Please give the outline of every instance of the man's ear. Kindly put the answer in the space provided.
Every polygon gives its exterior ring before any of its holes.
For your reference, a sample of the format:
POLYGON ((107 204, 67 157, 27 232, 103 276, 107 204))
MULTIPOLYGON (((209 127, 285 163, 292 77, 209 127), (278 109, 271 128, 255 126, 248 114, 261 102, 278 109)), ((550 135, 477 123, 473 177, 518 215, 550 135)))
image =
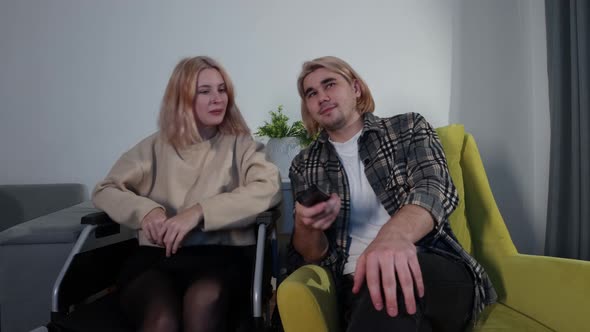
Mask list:
POLYGON ((361 96, 361 89, 360 84, 357 79, 353 80, 353 89, 357 98, 361 96))

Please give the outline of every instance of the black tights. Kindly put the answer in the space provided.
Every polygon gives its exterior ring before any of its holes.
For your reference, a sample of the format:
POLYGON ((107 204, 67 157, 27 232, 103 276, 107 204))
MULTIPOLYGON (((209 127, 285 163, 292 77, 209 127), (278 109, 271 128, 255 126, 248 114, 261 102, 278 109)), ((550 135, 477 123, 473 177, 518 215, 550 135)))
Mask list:
POLYGON ((123 311, 138 331, 151 332, 163 331, 167 332, 180 331, 190 332, 211 331, 223 331, 227 329, 225 317, 227 313, 229 304, 228 291, 221 280, 210 277, 197 279, 191 283, 183 294, 174 286, 173 281, 168 275, 154 268, 143 273, 128 284, 121 294, 121 307, 123 311))

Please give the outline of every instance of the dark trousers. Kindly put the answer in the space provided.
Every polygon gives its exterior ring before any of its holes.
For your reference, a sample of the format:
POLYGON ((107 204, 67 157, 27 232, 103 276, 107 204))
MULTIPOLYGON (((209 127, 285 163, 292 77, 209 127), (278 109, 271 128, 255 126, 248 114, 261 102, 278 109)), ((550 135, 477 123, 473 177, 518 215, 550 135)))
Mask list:
POLYGON ((383 331, 463 331, 469 323, 473 303, 474 289, 474 283, 470 273, 464 263, 430 253, 419 253, 418 258, 422 273, 425 288, 424 297, 420 299, 415 291, 417 302, 417 312, 413 315, 407 315, 403 295, 398 285, 397 297, 399 312, 396 317, 390 317, 384 309, 377 311, 374 307, 366 283, 358 294, 352 294, 352 278, 344 277, 342 298, 345 309, 345 320, 348 326, 347 332, 366 331, 374 332, 383 331))

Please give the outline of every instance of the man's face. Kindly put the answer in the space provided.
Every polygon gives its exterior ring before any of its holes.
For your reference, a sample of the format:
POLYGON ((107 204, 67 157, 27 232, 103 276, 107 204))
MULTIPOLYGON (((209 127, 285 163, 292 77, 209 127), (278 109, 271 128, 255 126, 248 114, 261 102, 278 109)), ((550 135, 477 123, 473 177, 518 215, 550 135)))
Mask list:
POLYGON ((314 71, 305 77, 303 81, 304 100, 311 117, 329 132, 339 130, 345 128, 358 119, 359 115, 356 110, 356 101, 361 95, 359 86, 357 81, 353 81, 352 84, 347 82, 346 79, 339 74, 332 72, 324 68, 321 68, 314 71))

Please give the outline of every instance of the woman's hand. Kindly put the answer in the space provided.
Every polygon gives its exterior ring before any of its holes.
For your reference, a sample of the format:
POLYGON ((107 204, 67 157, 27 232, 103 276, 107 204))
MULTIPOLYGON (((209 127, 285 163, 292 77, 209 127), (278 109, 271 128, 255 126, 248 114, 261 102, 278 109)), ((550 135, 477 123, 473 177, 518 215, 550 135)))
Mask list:
POLYGON ((141 228, 144 232, 149 242, 162 246, 163 246, 162 239, 159 235, 167 218, 165 212, 162 208, 154 208, 147 214, 146 214, 141 222, 141 228))
POLYGON ((161 229, 160 228, 159 238, 162 239, 163 244, 166 248, 166 256, 168 257, 176 253, 181 243, 187 234, 196 227, 203 218, 203 212, 199 203, 194 206, 185 210, 173 217, 167 220, 161 229))

